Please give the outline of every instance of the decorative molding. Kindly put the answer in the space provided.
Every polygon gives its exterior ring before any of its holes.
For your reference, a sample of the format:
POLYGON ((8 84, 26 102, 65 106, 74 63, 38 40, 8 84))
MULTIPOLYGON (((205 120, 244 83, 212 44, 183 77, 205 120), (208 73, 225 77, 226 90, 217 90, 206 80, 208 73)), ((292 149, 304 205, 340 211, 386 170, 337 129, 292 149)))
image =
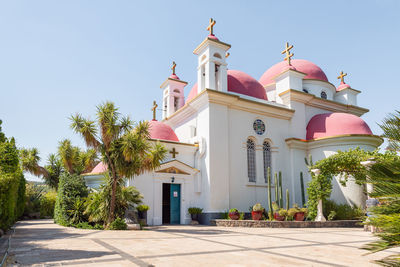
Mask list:
POLYGON ((206 43, 210 42, 224 49, 230 48, 231 46, 232 45, 223 42, 212 39, 208 37, 200 43, 194 50, 193 53, 197 55, 199 54, 203 47, 206 43))
POLYGON ((186 84, 187 86, 188 82, 176 79, 171 78, 167 78, 160 86, 160 88, 164 88, 169 81, 177 82, 186 84))
POLYGON ((299 91, 293 89, 289 89, 279 94, 280 98, 288 98, 292 101, 295 101, 306 104, 308 106, 319 108, 329 111, 334 112, 339 112, 350 113, 355 115, 360 116, 368 112, 369 110, 364 108, 352 105, 348 105, 340 103, 335 101, 319 98, 314 95, 299 91))
POLYGON ((381 137, 376 135, 356 134, 348 134, 344 135, 340 135, 328 137, 319 138, 311 140, 308 140, 296 138, 292 138, 284 139, 289 148, 294 149, 307 150, 314 149, 320 147, 330 146, 335 145, 371 145, 375 147, 379 147, 384 141, 381 137))

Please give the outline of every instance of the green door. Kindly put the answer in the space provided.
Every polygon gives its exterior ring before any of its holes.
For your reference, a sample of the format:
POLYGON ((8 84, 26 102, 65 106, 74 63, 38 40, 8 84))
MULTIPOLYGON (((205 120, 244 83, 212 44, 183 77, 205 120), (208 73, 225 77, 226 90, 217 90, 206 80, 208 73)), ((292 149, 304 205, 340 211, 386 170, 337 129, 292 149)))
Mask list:
POLYGON ((170 223, 173 224, 180 224, 180 198, 181 200, 180 191, 180 184, 171 184, 170 187, 170 223))

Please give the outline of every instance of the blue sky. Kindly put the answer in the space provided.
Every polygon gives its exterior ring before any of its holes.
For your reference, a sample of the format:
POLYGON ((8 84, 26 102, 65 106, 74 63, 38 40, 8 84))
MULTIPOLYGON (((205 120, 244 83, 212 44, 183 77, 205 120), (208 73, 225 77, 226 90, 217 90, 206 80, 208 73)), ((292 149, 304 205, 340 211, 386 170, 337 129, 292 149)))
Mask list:
POLYGON ((378 124, 386 114, 399 108, 399 96, 400 54, 396 49, 400 42, 400 0, 360 1, 147 1, 76 1, 9 0, 0 2, 0 115, 6 135, 15 137, 19 146, 39 148, 43 159, 55 151, 59 140, 69 138, 77 145, 83 146, 81 139, 70 130, 68 117, 75 112, 94 117, 96 105, 107 100, 114 101, 123 114, 129 114, 136 120, 151 119, 152 100, 162 101, 160 85, 170 73, 171 61, 177 61, 177 76, 190 83, 186 89, 186 96, 195 82, 197 58, 191 51, 207 36, 206 27, 211 16, 217 21, 215 32, 219 39, 232 45, 227 65, 231 69, 239 69, 258 79, 272 65, 282 60, 281 52, 286 41, 294 45, 294 57, 312 61, 321 67, 333 84, 338 84, 337 75, 342 70, 348 73, 345 81, 354 88, 362 91, 358 99, 358 104, 372 111, 363 116, 375 134, 381 134, 378 124))

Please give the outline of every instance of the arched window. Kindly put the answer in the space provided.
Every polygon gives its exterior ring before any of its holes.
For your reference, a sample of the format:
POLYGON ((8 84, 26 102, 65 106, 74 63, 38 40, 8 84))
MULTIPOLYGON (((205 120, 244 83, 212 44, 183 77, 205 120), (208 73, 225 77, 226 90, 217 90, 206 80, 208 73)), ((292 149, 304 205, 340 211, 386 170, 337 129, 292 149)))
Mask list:
POLYGON ((321 98, 326 99, 327 99, 327 95, 325 91, 322 91, 321 94, 321 98))
POLYGON ((214 57, 219 58, 221 59, 221 55, 217 53, 216 54, 215 52, 214 57))
POLYGON ((271 168, 271 147, 270 145, 266 140, 263 144, 263 153, 264 171, 264 178, 266 183, 268 182, 267 179, 268 172, 268 168, 271 168))
POLYGON ((249 182, 256 182, 256 167, 255 163, 256 159, 255 158, 255 144, 253 140, 249 139, 247 141, 247 154, 248 170, 248 174, 249 182))

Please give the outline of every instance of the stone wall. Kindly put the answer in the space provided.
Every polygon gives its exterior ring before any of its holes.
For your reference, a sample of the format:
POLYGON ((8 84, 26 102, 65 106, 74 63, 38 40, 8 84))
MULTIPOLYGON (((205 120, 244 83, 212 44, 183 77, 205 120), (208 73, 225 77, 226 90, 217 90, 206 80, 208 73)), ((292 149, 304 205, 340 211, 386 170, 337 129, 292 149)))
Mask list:
POLYGON ((263 227, 270 228, 315 228, 344 227, 348 228, 363 227, 360 220, 342 220, 321 222, 309 221, 266 221, 262 220, 258 221, 252 220, 232 220, 216 219, 210 221, 210 224, 215 226, 232 227, 250 227, 259 228, 263 227))

